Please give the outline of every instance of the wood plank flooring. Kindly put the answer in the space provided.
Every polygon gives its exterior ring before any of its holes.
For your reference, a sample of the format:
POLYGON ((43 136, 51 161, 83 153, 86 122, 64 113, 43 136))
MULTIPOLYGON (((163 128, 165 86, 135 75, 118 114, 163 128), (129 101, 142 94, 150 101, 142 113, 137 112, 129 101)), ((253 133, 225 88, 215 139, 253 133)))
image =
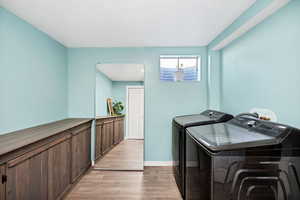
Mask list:
POLYGON ((97 169, 102 169, 123 170, 143 170, 143 164, 144 166, 143 159, 144 149, 143 144, 144 146, 144 141, 142 140, 125 140, 116 146, 95 164, 94 168, 97 169))
POLYGON ((65 199, 70 200, 132 200, 181 200, 180 194, 177 188, 171 167, 145 167, 145 170, 140 172, 134 171, 102 171, 92 170, 87 173, 79 182, 67 196, 65 199))

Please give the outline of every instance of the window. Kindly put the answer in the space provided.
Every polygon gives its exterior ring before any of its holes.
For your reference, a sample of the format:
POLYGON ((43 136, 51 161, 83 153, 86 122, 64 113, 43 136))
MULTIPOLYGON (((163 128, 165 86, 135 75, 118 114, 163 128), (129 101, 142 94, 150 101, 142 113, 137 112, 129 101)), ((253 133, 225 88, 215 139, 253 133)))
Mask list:
POLYGON ((201 66, 200 57, 198 56, 172 56, 166 55, 168 56, 160 56, 160 80, 167 81, 200 81, 200 64, 201 66))

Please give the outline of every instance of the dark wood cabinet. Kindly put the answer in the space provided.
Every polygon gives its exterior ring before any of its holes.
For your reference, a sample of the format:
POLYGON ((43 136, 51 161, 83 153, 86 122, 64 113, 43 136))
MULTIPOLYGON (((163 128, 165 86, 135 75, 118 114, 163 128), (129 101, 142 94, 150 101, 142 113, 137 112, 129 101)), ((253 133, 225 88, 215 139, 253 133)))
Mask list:
POLYGON ((123 139, 124 140, 125 135, 124 124, 124 117, 123 117, 119 119, 119 141, 120 143, 123 139))
POLYGON ((114 120, 114 137, 113 135, 114 141, 114 145, 118 144, 120 141, 120 124, 119 120, 115 119, 117 120, 114 120))
POLYGON ((109 134, 108 132, 109 138, 109 149, 111 149, 113 147, 114 143, 114 126, 113 121, 110 121, 109 125, 108 123, 108 130, 109 134))
POLYGON ((30 152, 8 162, 7 170, 6 175, 7 175, 6 194, 6 199, 11 200, 22 200, 43 199, 47 199, 47 185, 48 185, 47 181, 48 159, 48 152, 43 148, 41 148, 34 151, 35 152, 30 152))
POLYGON ((52 147, 48 150, 48 200, 53 200, 58 199, 70 188, 71 184, 71 173, 70 169, 71 165, 71 143, 70 136, 65 138, 64 139, 64 140, 52 147))
POLYGON ((5 182, 6 178, 6 170, 5 172, 6 166, 4 165, 0 165, 0 178, 2 179, 0 183, 0 200, 6 199, 5 198, 5 194, 6 180, 5 182))
POLYGON ((96 159, 100 158, 110 150, 115 145, 116 145, 124 139, 124 116, 114 116, 110 117, 101 117, 97 119, 96 118, 96 123, 95 144, 95 157, 96 159))
POLYGON ((0 176, 2 179, 0 183, 0 200, 51 200, 62 199, 68 190, 72 187, 72 183, 78 179, 90 166, 91 162, 91 119, 67 119, 52 123, 0 136, 0 176))
POLYGON ((108 152, 112 146, 113 144, 113 120, 108 120, 103 122, 102 135, 102 143, 101 148, 102 154, 104 154, 108 152))
POLYGON ((119 143, 123 140, 124 140, 124 117, 119 117, 114 120, 114 143, 115 145, 119 143))
POLYGON ((95 159, 97 159, 101 157, 102 155, 102 138, 103 126, 103 122, 99 121, 101 122, 96 122, 96 126, 95 139, 95 159))
POLYGON ((90 165, 91 163, 91 154, 90 149, 91 135, 91 131, 90 126, 84 126, 79 129, 73 130, 72 133, 72 182, 76 181, 77 178, 83 174, 90 165))
POLYGON ((109 148, 109 141, 108 143, 109 139, 108 130, 107 125, 106 127, 104 123, 102 129, 102 134, 101 137, 102 135, 101 151, 103 156, 106 152, 107 154, 107 152, 109 148))

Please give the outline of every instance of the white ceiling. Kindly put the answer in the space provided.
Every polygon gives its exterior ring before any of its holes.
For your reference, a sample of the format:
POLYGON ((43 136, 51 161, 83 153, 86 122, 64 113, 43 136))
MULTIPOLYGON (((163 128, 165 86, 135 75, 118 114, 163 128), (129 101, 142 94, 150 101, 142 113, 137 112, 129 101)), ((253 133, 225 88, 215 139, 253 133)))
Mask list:
POLYGON ((142 64, 97 64, 97 70, 98 70, 103 73, 110 79, 113 81, 144 81, 144 65, 142 64))
POLYGON ((248 8, 256 1, 254 0, 0 0, 0 5, 32 24, 39 29, 45 32, 68 47, 133 47, 156 46, 205 46, 220 33, 248 8))

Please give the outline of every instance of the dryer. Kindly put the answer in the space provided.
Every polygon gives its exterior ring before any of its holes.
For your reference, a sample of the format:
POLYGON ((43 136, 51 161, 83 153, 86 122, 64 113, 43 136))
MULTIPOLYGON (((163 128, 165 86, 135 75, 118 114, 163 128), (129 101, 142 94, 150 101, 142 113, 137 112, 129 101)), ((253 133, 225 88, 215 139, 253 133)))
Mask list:
POLYGON ((199 114, 179 116, 173 118, 172 125, 172 153, 173 157, 174 165, 173 169, 176 182, 180 192, 183 198, 184 196, 185 180, 185 167, 184 169, 185 163, 185 148, 186 128, 196 126, 225 122, 233 118, 232 115, 217 111, 213 110, 207 110, 199 114))

